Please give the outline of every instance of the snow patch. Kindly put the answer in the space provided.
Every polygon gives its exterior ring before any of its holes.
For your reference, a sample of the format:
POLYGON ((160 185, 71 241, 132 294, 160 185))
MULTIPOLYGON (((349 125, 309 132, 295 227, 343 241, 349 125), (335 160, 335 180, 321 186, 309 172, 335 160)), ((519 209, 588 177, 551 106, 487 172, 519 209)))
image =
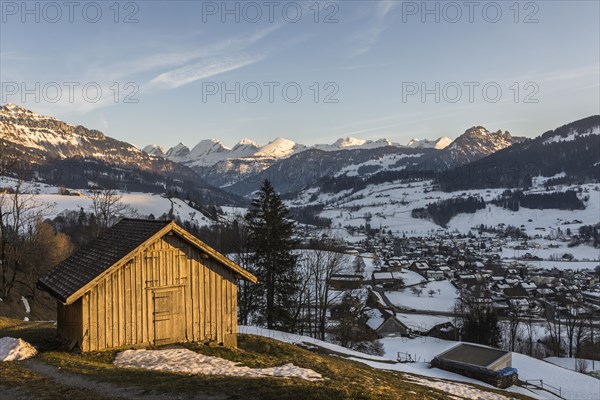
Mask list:
POLYGON ((30 306, 28 300, 23 296, 22 295, 21 300, 25 308, 26 315, 30 313, 30 306))
POLYGON ((554 136, 547 139, 544 142, 545 145, 548 144, 573 141, 581 137, 586 137, 592 135, 600 135, 600 126, 597 126, 589 130, 581 133, 575 130, 571 130, 567 136, 563 137, 559 135, 554 136))
POLYGON ((0 361, 11 361, 24 360, 32 357, 37 354, 37 350, 32 346, 28 343, 19 338, 6 337, 2 337, 0 340, 0 361))
MULTIPOLYGON (((472 399, 476 400, 481 399, 491 399, 491 392, 483 391, 472 386, 454 382, 437 380, 438 379, 426 379, 408 375, 404 375, 405 379, 411 381, 420 385, 438 389, 448 394, 458 396, 462 398, 472 399)), ((513 397, 508 397, 498 394, 493 394, 493 400, 509 400, 513 397)))
POLYGON ((267 368, 253 368, 242 366, 238 363, 216 357, 202 355, 187 349, 167 349, 163 350, 128 350, 118 353, 114 361, 115 365, 126 368, 140 368, 152 370, 195 374, 249 377, 272 377, 295 378, 311 381, 323 380, 322 375, 310 369, 300 368, 290 363, 282 366, 267 368))

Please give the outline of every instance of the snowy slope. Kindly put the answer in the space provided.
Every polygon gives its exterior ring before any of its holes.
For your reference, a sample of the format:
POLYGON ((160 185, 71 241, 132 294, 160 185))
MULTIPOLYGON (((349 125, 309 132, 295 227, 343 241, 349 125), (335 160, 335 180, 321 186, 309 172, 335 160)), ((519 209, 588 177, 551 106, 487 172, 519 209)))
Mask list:
MULTIPOLYGON (((455 346, 459 342, 449 341, 427 337, 411 339, 398 337, 381 339, 385 353, 383 357, 375 356, 357 352, 329 343, 308 337, 254 327, 240 326, 238 332, 263 336, 289 343, 317 346, 332 350, 351 359, 379 369, 403 372, 419 375, 425 378, 414 378, 416 382, 428 386, 441 388, 448 393, 466 397, 472 399, 509 399, 511 392, 518 393, 541 399, 559 399, 546 391, 531 390, 517 386, 506 389, 506 397, 492 395, 459 382, 476 384, 485 387, 492 387, 475 379, 434 368, 429 368, 428 362, 438 354, 455 346), (408 352, 419 362, 390 364, 390 360, 396 361, 398 352, 408 352)), ((600 398, 600 381, 592 377, 568 370, 534 358, 513 352, 513 367, 518 368, 519 379, 542 379, 547 382, 562 389, 563 397, 568 400, 591 399, 600 398)))
MULTIPOLYGON (((505 189, 469 190, 458 192, 443 192, 438 190, 432 181, 403 182, 399 181, 369 186, 350 195, 348 192, 315 194, 314 190, 308 189, 302 192, 297 199, 287 202, 292 206, 315 204, 327 204, 321 216, 332 220, 332 227, 339 228, 350 226, 357 227, 364 226, 367 215, 370 216, 369 223, 373 227, 389 230, 396 234, 411 236, 420 236, 434 234, 441 231, 464 233, 477 229, 480 225, 495 226, 502 224, 519 227, 531 236, 553 234, 559 227, 563 232, 568 228, 575 232, 583 225, 600 222, 600 186, 593 184, 558 187, 557 191, 577 190, 581 188, 589 199, 584 210, 545 210, 521 208, 516 212, 489 204, 483 209, 471 214, 460 214, 452 218, 446 230, 426 219, 416 219, 411 216, 412 209, 424 207, 431 203, 445 199, 472 196, 481 196, 487 203, 499 196, 505 189)), ((543 189, 535 189, 527 193, 532 193, 543 189)))
MULTIPOLYGON (((22 188, 22 192, 31 194, 34 201, 40 205, 45 205, 45 217, 52 218, 66 210, 72 210, 76 211, 82 208, 89 212, 91 201, 86 195, 90 193, 86 190, 71 190, 71 192, 80 194, 75 196, 61 195, 58 187, 48 185, 40 183, 25 183, 22 188)), ((152 214, 157 218, 166 213, 168 214, 171 207, 170 200, 157 194, 134 192, 118 192, 122 197, 121 202, 129 206, 135 211, 138 216, 143 217, 152 214)), ((200 226, 211 224, 215 222, 207 218, 180 199, 173 199, 173 212, 175 216, 179 216, 183 220, 188 220, 200 226)), ((14 187, 15 182, 12 178, 0 177, 0 188, 7 187, 14 187)))
POLYGON ((595 126, 595 127, 582 131, 581 132, 573 129, 565 136, 556 135, 545 139, 544 142, 545 145, 555 143, 566 142, 573 141, 579 138, 586 137, 592 135, 600 135, 600 126, 595 126))
POLYGON ((336 176, 368 176, 380 171, 405 170, 407 165, 414 165, 418 163, 423 155, 423 153, 416 153, 414 154, 389 154, 381 157, 377 157, 361 163, 352 164, 341 169, 336 174, 336 176), (407 162, 404 164, 400 163, 401 159, 407 162), (411 164, 410 159, 414 160, 411 164), (368 172, 364 172, 366 168, 368 172))
POLYGON ((565 357, 548 357, 543 360, 556 365, 568 369, 572 371, 576 371, 577 366, 577 362, 584 363, 588 371, 600 371, 600 361, 596 360, 582 359, 571 358, 565 357))

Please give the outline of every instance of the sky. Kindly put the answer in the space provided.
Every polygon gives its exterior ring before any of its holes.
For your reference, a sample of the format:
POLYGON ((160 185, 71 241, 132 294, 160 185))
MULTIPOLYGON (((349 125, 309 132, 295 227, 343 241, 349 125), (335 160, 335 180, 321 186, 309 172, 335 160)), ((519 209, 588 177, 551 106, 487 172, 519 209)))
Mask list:
POLYGON ((182 142, 191 146, 204 139, 219 138, 228 147, 247 137, 263 145, 280 136, 305 144, 332 143, 338 138, 350 136, 373 140, 384 138, 403 144, 412 138, 457 137, 471 126, 482 125, 492 131, 507 130, 514 135, 532 137, 575 120, 600 113, 600 1, 590 1, 348 1, 163 1, 29 2, 1 0, 0 5, 0 103, 15 103, 38 113, 52 115, 67 122, 100 130, 108 135, 142 147, 153 142, 168 148, 182 142))

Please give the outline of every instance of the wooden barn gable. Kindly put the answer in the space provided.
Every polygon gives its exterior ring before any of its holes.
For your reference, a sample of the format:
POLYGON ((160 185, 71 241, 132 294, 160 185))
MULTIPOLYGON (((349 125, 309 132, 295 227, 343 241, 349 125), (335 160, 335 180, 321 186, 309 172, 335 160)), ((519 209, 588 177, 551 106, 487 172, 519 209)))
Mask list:
POLYGON ((237 330, 237 280, 242 278, 256 283, 256 277, 201 241, 179 226, 175 222, 123 219, 94 241, 76 252, 38 281, 38 285, 56 298, 58 306, 58 334, 86 351, 137 344, 157 345, 185 341, 213 341, 230 346, 236 346, 237 330))

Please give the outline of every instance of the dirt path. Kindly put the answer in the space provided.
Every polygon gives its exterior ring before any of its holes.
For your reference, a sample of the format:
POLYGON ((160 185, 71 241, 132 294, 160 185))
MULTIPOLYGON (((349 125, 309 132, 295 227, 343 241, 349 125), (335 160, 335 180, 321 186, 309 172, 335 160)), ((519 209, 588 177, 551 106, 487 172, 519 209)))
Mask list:
POLYGON ((80 375, 64 371, 34 358, 23 361, 22 365, 34 372, 56 381, 62 385, 83 389, 91 390, 101 396, 117 399, 146 400, 175 400, 179 399, 184 400, 226 400, 228 396, 214 396, 197 393, 193 395, 186 393, 158 393, 154 391, 149 391, 135 387, 128 388, 105 382, 99 382, 80 375))
POLYGON ((32 394, 27 393, 25 389, 6 386, 4 385, 0 385, 0 391, 3 399, 20 400, 35 400, 35 396, 31 395, 32 394))

